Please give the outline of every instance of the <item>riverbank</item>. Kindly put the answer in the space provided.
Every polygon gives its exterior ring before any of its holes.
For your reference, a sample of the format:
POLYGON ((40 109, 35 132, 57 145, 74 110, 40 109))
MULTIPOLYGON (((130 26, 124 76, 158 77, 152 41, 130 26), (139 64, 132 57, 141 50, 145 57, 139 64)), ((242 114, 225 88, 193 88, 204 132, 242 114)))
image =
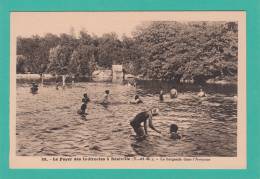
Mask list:
MULTIPOLYGON (((17 74, 16 77, 16 82, 19 83, 33 83, 31 82, 41 83, 43 77, 43 82, 44 84, 48 83, 52 84, 57 82, 55 81, 62 82, 62 76, 54 76, 50 74, 44 74, 43 73, 42 78, 40 74, 17 74)), ((86 82, 91 81, 90 77, 80 76, 75 77, 75 82, 86 82)), ((66 79, 66 83, 71 83, 73 80, 71 76, 67 76, 66 79)))
MULTIPOLYGON (((18 74, 17 73, 16 78, 17 83, 30 83, 32 82, 41 83, 41 75, 39 74, 18 74)), ((236 85, 237 83, 237 78, 227 78, 223 79, 209 79, 204 83, 208 84, 212 84, 227 85, 236 85)), ((50 74, 43 74, 43 77, 44 83, 50 83, 58 81, 62 81, 62 77, 60 76, 54 76, 50 74)), ((75 79, 75 82, 87 82, 92 81, 91 77, 79 76, 78 75, 75 79)), ((141 81, 164 81, 166 80, 156 80, 145 78, 136 77, 136 80, 141 81)), ((184 84, 194 84, 195 82, 191 80, 184 80, 180 82, 177 83, 184 84)), ((66 83, 71 83, 72 81, 72 79, 69 75, 66 79, 66 83)), ((166 81, 168 82, 175 82, 173 81, 166 81)))

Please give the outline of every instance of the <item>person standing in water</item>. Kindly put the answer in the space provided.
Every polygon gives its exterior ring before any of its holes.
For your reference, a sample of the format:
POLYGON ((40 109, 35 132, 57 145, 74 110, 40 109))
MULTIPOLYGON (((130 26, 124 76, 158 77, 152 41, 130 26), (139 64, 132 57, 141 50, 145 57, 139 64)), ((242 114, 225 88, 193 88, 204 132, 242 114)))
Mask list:
POLYGON ((72 82, 72 87, 75 86, 75 75, 72 75, 71 79, 72 78, 71 84, 72 82))
POLYGON ((170 138, 177 140, 175 139, 181 139, 181 136, 178 132, 178 126, 175 124, 171 124, 170 129, 170 138))
POLYGON ((206 97, 207 96, 205 92, 204 92, 202 88, 200 88, 200 92, 198 93, 198 97, 206 97))
POLYGON ((84 93, 83 95, 82 102, 86 102, 86 103, 90 102, 90 100, 87 94, 88 93, 84 93))
POLYGON ((43 73, 40 73, 41 82, 41 86, 43 86, 44 82, 44 77, 43 73))
POLYGON ((83 115, 87 114, 86 111, 87 105, 90 101, 90 98, 89 100, 87 93, 84 93, 82 100, 83 105, 82 103, 80 110, 78 110, 78 114, 83 115))
POLYGON ((109 98, 108 100, 110 91, 109 90, 105 90, 105 93, 102 100, 101 104, 107 105, 108 103, 109 105, 109 98))
POLYGON ((38 91, 38 85, 34 82, 33 81, 32 86, 30 89, 31 89, 31 93, 34 94, 36 94, 38 91))
POLYGON ((66 75, 62 75, 62 89, 65 89, 66 83, 66 78, 67 76, 66 75))
POLYGON ((150 111, 145 111, 137 114, 130 122, 130 124, 134 130, 137 136, 141 138, 146 136, 148 135, 147 126, 147 122, 150 128, 158 133, 162 133, 154 127, 152 121, 152 117, 158 115, 158 111, 160 111, 156 108, 153 109, 149 110, 150 111), (143 128, 142 128, 141 124, 144 123, 143 128))
POLYGON ((173 88, 173 89, 170 90, 170 98, 173 99, 173 98, 177 98, 178 92, 177 94, 177 90, 173 88))
POLYGON ((59 81, 57 77, 56 78, 55 82, 56 80, 56 86, 55 86, 57 91, 58 89, 59 91, 59 81))
POLYGON ((160 90, 159 99, 161 101, 165 100, 164 99, 163 94, 163 90, 160 90))

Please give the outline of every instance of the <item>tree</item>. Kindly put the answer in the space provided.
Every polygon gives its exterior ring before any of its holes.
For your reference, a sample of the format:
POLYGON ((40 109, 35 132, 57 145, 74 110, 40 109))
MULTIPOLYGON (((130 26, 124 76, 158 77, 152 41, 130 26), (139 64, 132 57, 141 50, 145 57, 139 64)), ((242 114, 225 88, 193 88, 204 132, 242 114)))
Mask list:
POLYGON ((107 33, 109 34, 104 34, 103 36, 99 38, 99 42, 97 59, 97 64, 102 67, 105 68, 111 68, 112 64, 121 64, 123 59, 121 53, 121 43, 115 33, 107 33))
POLYGON ((70 63, 69 64, 69 68, 70 72, 74 74, 89 75, 95 70, 96 66, 95 62, 95 58, 97 50, 95 46, 93 45, 80 45, 74 50, 72 54, 70 63))
POLYGON ((50 50, 49 60, 50 62, 48 66, 48 72, 55 74, 64 75, 69 73, 69 66, 71 55, 71 49, 67 46, 63 46, 59 45, 51 49, 50 50))
POLYGON ((238 39, 238 26, 237 22, 187 22, 183 23, 171 21, 155 21, 144 23, 137 27, 133 33, 133 37, 122 36, 120 40, 116 33, 107 33, 100 37, 88 34, 86 30, 81 29, 78 39, 72 27, 71 34, 62 34, 58 36, 51 34, 47 34, 43 37, 35 36, 28 38, 17 37, 17 72, 22 73, 28 72, 37 73, 49 72, 60 74, 72 73, 74 74, 89 75, 96 69, 111 69, 112 64, 122 64, 127 73, 137 74, 141 74, 151 79, 170 80, 193 79, 197 82, 202 82, 212 78, 225 79, 237 77, 238 39))
POLYGON ((142 56, 148 67, 144 69, 147 76, 154 79, 168 79, 172 80, 174 79, 178 81, 182 78, 193 79, 196 81, 204 81, 210 78, 230 76, 236 76, 237 62, 237 23, 233 22, 197 22, 183 23, 163 21, 159 21, 146 24, 138 28, 134 34, 134 37, 142 52, 142 56))

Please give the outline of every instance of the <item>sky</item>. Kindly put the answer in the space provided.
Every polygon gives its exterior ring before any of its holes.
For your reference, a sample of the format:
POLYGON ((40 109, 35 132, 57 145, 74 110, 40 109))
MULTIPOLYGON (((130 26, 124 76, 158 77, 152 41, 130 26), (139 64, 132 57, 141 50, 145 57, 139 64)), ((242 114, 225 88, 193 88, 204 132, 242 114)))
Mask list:
POLYGON ((72 30, 72 27, 77 36, 80 30, 84 29, 90 34, 94 34, 100 36, 106 33, 112 32, 116 32, 120 38, 124 34, 127 36, 131 36, 132 31, 135 30, 136 26, 142 23, 142 19, 134 17, 130 17, 126 14, 121 15, 108 13, 109 14, 103 13, 15 13, 13 17, 15 22, 14 26, 17 27, 17 35, 27 37, 33 35, 38 35, 42 36, 48 33, 58 34, 65 33, 70 33, 72 30))
POLYGON ((114 32, 118 34, 119 38, 124 34, 127 36, 131 36, 132 31, 139 25, 143 22, 152 21, 206 21, 212 21, 231 20, 237 17, 235 12, 230 13, 226 12, 216 12, 212 11, 204 12, 194 11, 196 12, 181 11, 183 12, 11 12, 11 29, 14 35, 19 36, 28 37, 34 35, 38 35, 42 36, 48 33, 58 34, 65 33, 70 33, 73 27, 76 36, 81 29, 86 30, 90 34, 94 34, 100 36, 105 33, 114 32))

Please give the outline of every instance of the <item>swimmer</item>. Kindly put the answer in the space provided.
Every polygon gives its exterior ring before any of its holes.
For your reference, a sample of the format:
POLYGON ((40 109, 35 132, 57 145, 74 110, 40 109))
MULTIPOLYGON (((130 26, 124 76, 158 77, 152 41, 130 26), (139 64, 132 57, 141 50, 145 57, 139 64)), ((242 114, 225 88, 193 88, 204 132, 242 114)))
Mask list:
POLYGON ((175 124, 171 124, 170 129, 170 138, 175 139, 181 139, 181 137, 177 131, 178 131, 178 126, 175 124))
POLYGON ((206 97, 207 96, 205 92, 204 92, 202 88, 200 88, 200 91, 197 96, 200 97, 206 97))
POLYGON ((135 116, 135 118, 130 121, 130 124, 134 130, 138 138, 142 138, 148 135, 147 126, 147 121, 149 126, 149 127, 158 133, 162 133, 154 127, 152 123, 152 117, 158 115, 158 108, 155 108, 148 111, 146 111, 139 113, 135 116), (141 125, 143 122, 144 124, 144 131, 141 125))
POLYGON ((38 86, 37 83, 36 85, 34 81, 32 84, 31 91, 31 93, 36 94, 38 91, 38 86))
POLYGON ((88 93, 84 93, 83 95, 82 102, 85 103, 91 102, 90 101, 90 100, 87 94, 88 93))
POLYGON ((163 94, 163 90, 160 90, 159 99, 161 101, 165 100, 164 99, 163 94))
POLYGON ((177 90, 173 88, 173 89, 170 90, 170 98, 173 99, 173 98, 177 98, 178 92, 177 94, 177 90))
POLYGON ((135 99, 132 101, 130 101, 130 104, 139 104, 144 102, 139 98, 139 95, 135 95, 135 99))
POLYGON ((110 91, 109 90, 105 90, 105 95, 104 93, 103 99, 101 103, 102 104, 108 104, 109 103, 109 99, 108 101, 110 91))

